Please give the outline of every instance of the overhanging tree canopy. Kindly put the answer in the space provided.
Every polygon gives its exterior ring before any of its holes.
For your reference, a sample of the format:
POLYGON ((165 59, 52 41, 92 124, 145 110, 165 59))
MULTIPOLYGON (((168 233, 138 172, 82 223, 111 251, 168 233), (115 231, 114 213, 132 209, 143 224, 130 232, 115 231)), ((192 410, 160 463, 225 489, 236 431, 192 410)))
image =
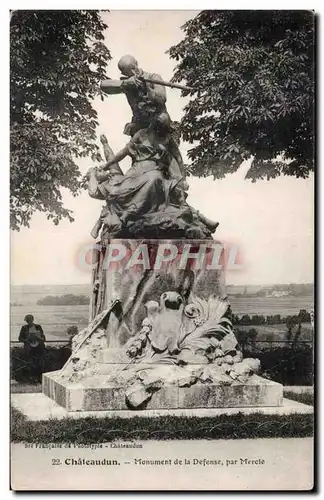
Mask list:
POLYGON ((282 174, 306 178, 313 169, 314 160, 314 14, 309 11, 250 11, 204 11, 184 25, 185 38, 169 50, 170 56, 178 62, 173 80, 178 82, 183 80, 197 91, 190 91, 191 98, 181 123, 182 138, 195 146, 187 153, 192 163, 191 170, 194 175, 221 178, 226 174, 236 171, 242 161, 253 156, 253 161, 246 177, 255 180, 261 178, 269 179, 282 174))
POLYGON ((91 155, 93 159, 100 159, 100 154, 95 142, 96 138, 97 114, 92 105, 93 99, 100 94, 100 81, 105 78, 105 70, 108 62, 111 58, 110 53, 103 42, 106 25, 102 20, 98 11, 71 11, 14 11, 11 18, 10 35, 10 74, 11 89, 10 99, 11 135, 10 139, 11 165, 11 228, 18 230, 22 225, 29 226, 30 219, 35 210, 43 211, 56 225, 63 217, 73 221, 71 212, 63 206, 60 189, 65 186, 74 196, 79 192, 81 175, 74 158, 91 155))

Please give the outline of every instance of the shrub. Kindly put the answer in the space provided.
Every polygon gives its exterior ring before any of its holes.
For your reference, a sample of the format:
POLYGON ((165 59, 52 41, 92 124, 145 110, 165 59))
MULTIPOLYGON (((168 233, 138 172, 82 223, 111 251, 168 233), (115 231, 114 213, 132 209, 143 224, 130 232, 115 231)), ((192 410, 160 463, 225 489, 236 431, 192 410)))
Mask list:
POLYGON ((69 342, 68 345, 71 349, 72 345, 72 341, 75 336, 79 334, 78 327, 75 325, 74 325, 67 328, 66 332, 69 338, 69 342))
POLYGON ((68 346, 61 346, 57 347, 47 345, 42 353, 33 354, 29 350, 19 346, 11 348, 11 378, 19 382, 25 382, 34 383, 40 381, 42 373, 61 369, 70 356, 71 354, 71 348, 68 346))
POLYGON ((235 331, 235 335, 239 345, 240 345, 242 351, 245 352, 245 351, 250 345, 254 345, 256 341, 258 333, 256 329, 252 328, 247 331, 245 330, 236 329, 235 331))
MULTIPOLYGON (((255 326, 265 324, 269 325, 273 325, 285 323, 288 325, 297 325, 301 323, 311 323, 311 314, 304 309, 301 309, 298 315, 289 315, 285 317, 280 317, 282 316, 278 314, 274 315, 269 315, 265 316, 261 314, 255 315, 250 316, 247 314, 241 316, 234 314, 231 310, 231 318, 234 325, 240 325, 244 326, 253 325, 255 326)), ((241 297, 241 295, 238 296, 241 297)))
POLYGON ((257 357, 261 361, 262 372, 263 376, 280 383, 284 385, 299 385, 306 386, 313 385, 313 351, 311 347, 306 345, 299 345, 294 348, 288 347, 284 347, 272 348, 266 351, 253 352, 253 357, 257 357))

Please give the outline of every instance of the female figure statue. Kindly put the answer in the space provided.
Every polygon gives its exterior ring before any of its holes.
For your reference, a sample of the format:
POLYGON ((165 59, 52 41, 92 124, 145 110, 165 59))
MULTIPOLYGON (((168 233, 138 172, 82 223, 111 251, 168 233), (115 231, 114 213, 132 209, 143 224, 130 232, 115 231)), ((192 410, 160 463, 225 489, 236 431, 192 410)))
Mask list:
MULTIPOLYGON (((91 234, 96 239, 103 224, 102 238, 121 237, 146 237, 159 238, 165 234, 170 237, 209 238, 219 224, 209 220, 187 204, 186 199, 188 186, 186 182, 183 161, 174 137, 170 118, 168 114, 161 112, 152 122, 148 128, 137 131, 126 146, 114 156, 111 151, 105 155, 108 159, 107 163, 98 169, 92 169, 89 173, 88 193, 91 197, 106 200, 106 204, 96 225, 91 234), (127 156, 132 158, 132 166, 124 176, 117 163, 127 156)), ((108 144, 102 140, 106 152, 108 152, 108 144)))
POLYGON ((128 144, 99 169, 93 169, 90 173, 88 189, 90 196, 107 200, 106 214, 103 221, 115 235, 121 231, 130 222, 145 216, 163 211, 170 202, 171 192, 175 192, 186 187, 183 162, 177 146, 171 132, 171 122, 168 113, 160 113, 148 128, 136 132, 128 144), (132 160, 132 166, 125 175, 115 166, 128 155, 132 160), (170 170, 172 158, 175 158, 179 168, 170 170))

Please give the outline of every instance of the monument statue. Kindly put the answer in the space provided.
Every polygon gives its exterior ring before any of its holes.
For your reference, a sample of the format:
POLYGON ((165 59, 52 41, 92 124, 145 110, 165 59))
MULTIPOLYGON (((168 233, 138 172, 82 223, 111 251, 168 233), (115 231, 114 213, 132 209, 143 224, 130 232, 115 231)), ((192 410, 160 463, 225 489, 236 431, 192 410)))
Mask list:
MULTIPOLYGON (((88 173, 88 192, 91 197, 106 200, 106 205, 100 217, 101 223, 97 223, 91 235, 96 238, 101 227, 105 227, 101 238, 106 239, 110 237, 157 237, 163 233, 170 237, 210 238, 219 224, 210 220, 188 205, 186 201, 187 195, 187 184, 184 176, 174 177, 170 167, 170 154, 178 155, 169 129, 170 121, 167 113, 162 113, 155 118, 149 128, 138 131, 121 151, 111 156, 107 163, 98 169, 91 169, 88 173), (125 175, 115 166, 127 156, 132 158, 132 166, 125 175)), ((182 158, 179 162, 184 175, 182 158)), ((102 142, 106 143, 106 138, 102 137, 102 142)))
POLYGON ((131 122, 126 124, 123 133, 132 137, 140 130, 150 128, 157 116, 161 114, 168 117, 168 130, 170 150, 170 169, 173 178, 184 176, 183 163, 178 145, 177 128, 168 115, 166 104, 167 99, 165 86, 183 89, 187 89, 180 85, 165 82, 159 74, 152 73, 148 73, 139 68, 137 60, 132 55, 124 55, 118 63, 118 67, 122 75, 120 80, 115 80, 109 79, 102 82, 101 87, 104 92, 109 95, 124 93, 131 108, 133 114, 131 122))
POLYGON ((163 82, 162 77, 157 74, 149 74, 138 67, 138 63, 134 57, 130 55, 124 55, 118 63, 118 67, 122 74, 122 80, 114 80, 110 79, 102 81, 101 87, 104 92, 110 95, 124 93, 131 108, 133 115, 131 122, 125 125, 124 134, 132 136, 138 131, 149 127, 156 115, 167 112, 166 107, 166 93, 164 85, 156 83, 148 83, 145 79, 152 79, 163 82))
POLYGON ((73 338, 72 355, 62 370, 43 375, 43 392, 70 411, 177 408, 197 408, 255 406, 279 406, 282 400, 282 386, 259 376, 260 364, 258 359, 244 358, 235 336, 227 297, 220 249, 223 245, 212 238, 219 223, 209 220, 188 204, 186 173, 172 121, 166 109, 166 86, 180 87, 163 81, 160 75, 147 73, 140 69, 134 56, 123 56, 118 64, 123 76, 122 80, 105 80, 101 86, 107 94, 125 93, 134 115, 123 131, 131 138, 122 150, 114 154, 105 136, 100 136, 107 163, 90 169, 87 175, 89 196, 106 202, 91 234, 96 240, 97 257, 92 276, 93 293, 91 301, 89 326, 73 338), (131 157, 131 168, 124 174, 118 163, 127 157, 131 157))

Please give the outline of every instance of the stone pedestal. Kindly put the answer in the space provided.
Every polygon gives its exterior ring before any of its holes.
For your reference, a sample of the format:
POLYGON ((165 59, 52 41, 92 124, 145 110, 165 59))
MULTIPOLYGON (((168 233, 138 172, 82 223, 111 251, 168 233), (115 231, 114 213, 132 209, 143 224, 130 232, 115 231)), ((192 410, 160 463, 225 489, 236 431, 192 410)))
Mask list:
POLYGON ((161 295, 165 292, 173 291, 179 293, 186 301, 192 292, 207 300, 212 293, 222 298, 226 296, 224 272, 225 257, 221 251, 222 243, 214 240, 151 240, 112 239, 103 244, 96 244, 94 251, 94 258, 97 263, 92 276, 93 292, 90 309, 91 309, 91 320, 104 310, 109 308, 115 300, 119 300, 123 310, 123 317, 121 323, 115 322, 111 318, 107 332, 108 346, 113 348, 120 347, 139 329, 146 314, 145 305, 148 301, 160 301, 161 295))
MULTIPOLYGON (((280 384, 267 380, 256 375, 252 375, 246 384, 240 383, 229 386, 224 386, 216 384, 204 384, 198 383, 189 387, 180 387, 172 385, 165 385, 154 393, 146 405, 145 409, 181 409, 204 408, 276 407, 282 405, 283 389, 280 384)), ((106 376, 101 376, 93 380, 87 380, 77 383, 70 383, 60 379, 60 371, 43 374, 43 393, 70 412, 83 411, 129 410, 125 397, 126 387, 113 386, 106 382, 106 376)))
POLYGON ((72 355, 61 371, 43 374, 43 393, 70 412, 115 410, 272 407, 282 405, 283 390, 281 385, 259 377, 260 362, 252 358, 244 359, 239 347, 232 327, 224 280, 224 259, 220 243, 212 240, 111 240, 97 247, 97 266, 93 274, 93 295, 91 303, 91 320, 87 328, 73 339, 72 355))

